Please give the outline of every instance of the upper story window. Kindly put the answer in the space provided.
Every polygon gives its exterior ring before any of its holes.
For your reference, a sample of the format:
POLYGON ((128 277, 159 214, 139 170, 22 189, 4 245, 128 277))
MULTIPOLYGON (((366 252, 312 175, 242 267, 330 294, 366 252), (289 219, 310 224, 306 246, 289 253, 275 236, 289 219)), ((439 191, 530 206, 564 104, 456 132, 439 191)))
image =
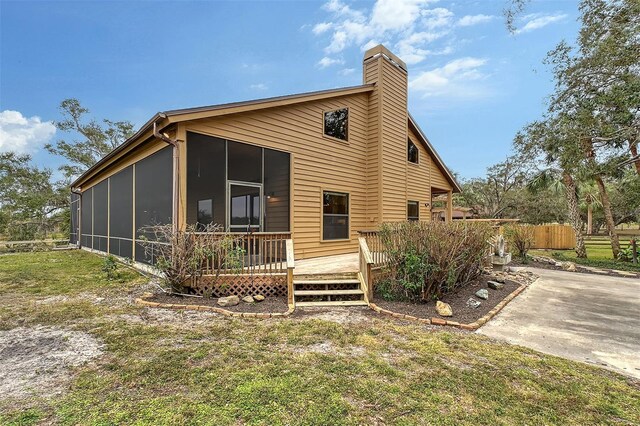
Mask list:
POLYGON ((348 140, 348 108, 343 108, 341 109, 324 112, 324 135, 343 140, 348 140))
POLYGON ((407 149, 408 161, 412 163, 417 164, 419 163, 419 154, 418 149, 414 143, 409 139, 408 140, 407 145, 407 149))

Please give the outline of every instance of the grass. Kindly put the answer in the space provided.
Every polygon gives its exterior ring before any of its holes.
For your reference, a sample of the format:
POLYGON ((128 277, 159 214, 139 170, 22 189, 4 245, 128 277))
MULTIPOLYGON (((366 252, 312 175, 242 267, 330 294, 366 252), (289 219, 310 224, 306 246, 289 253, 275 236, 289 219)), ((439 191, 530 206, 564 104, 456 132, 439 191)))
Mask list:
POLYGON ((445 424, 632 424, 640 422, 640 385, 612 372, 490 340, 474 334, 430 329, 370 315, 359 322, 344 324, 297 315, 283 320, 238 320, 202 313, 153 310, 129 304, 128 292, 136 292, 143 279, 127 272, 118 283, 106 281, 100 269, 103 260, 91 254, 74 251, 0 256, 0 291, 4 302, 0 311, 0 328, 40 324, 61 326, 91 333, 103 341, 106 353, 97 361, 75 370, 67 392, 50 398, 21 401, 0 401, 0 424, 173 424, 258 425, 445 424), (64 296, 62 300, 33 307, 39 299, 64 296), (68 282, 74 274, 82 275, 83 280, 68 282), (44 263, 49 273, 39 271, 44 263))
MULTIPOLYGON (((530 250, 529 255, 548 256, 560 261, 571 261, 582 265, 607 269, 614 269, 635 272, 640 272, 640 264, 635 265, 630 262, 626 262, 615 260, 610 246, 602 244, 602 237, 598 242, 592 241, 586 241, 587 259, 577 258, 574 250, 530 250)), ((621 248, 626 248, 628 241, 621 238, 621 248)))

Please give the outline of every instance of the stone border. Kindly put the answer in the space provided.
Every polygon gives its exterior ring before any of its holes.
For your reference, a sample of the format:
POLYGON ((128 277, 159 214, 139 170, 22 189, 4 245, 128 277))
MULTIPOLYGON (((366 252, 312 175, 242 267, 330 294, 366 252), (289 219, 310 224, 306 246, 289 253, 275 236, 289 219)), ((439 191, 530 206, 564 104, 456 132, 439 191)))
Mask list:
POLYGON ((241 312, 235 312, 213 306, 205 305, 181 304, 172 304, 153 302, 140 298, 136 298, 135 303, 142 306, 181 310, 193 310, 198 311, 219 313, 227 317, 244 318, 258 318, 262 319, 287 317, 293 313, 295 308, 289 307, 288 311, 283 313, 263 313, 241 312))
POLYGON ((451 326, 466 330, 473 331, 479 328, 491 319, 498 313, 513 299, 529 286, 526 284, 521 284, 518 288, 508 295, 491 310, 481 318, 471 323, 466 324, 439 318, 433 317, 430 319, 424 318, 420 318, 410 315, 401 314, 384 309, 378 306, 374 303, 369 304, 370 308, 379 313, 399 319, 403 319, 411 321, 415 321, 427 325, 451 326))

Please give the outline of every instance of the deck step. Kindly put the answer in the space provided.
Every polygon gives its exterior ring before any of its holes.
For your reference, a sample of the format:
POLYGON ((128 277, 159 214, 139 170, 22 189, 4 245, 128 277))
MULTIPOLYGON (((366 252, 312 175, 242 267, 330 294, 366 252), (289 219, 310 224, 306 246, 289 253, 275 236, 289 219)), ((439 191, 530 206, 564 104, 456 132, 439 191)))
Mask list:
POLYGON ((295 290, 294 293, 297 296, 325 296, 354 295, 362 295, 365 293, 360 289, 348 289, 346 290, 295 290))
POLYGON ((357 279, 338 279, 316 280, 295 280, 294 278, 293 285, 315 285, 338 284, 358 284, 361 282, 357 279))
POLYGON ((296 307, 312 307, 335 306, 367 306, 368 304, 363 300, 358 300, 354 301, 329 301, 307 302, 296 302, 296 307))

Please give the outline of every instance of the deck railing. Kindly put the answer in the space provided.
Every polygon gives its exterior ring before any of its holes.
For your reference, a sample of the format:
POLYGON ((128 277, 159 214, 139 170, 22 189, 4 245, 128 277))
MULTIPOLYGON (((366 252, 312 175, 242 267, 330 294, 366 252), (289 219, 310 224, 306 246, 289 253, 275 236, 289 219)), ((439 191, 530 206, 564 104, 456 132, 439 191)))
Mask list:
MULTIPOLYGON (((251 233, 214 233, 221 239, 229 239, 229 243, 224 245, 218 254, 206 258, 202 266, 202 275, 224 275, 228 274, 241 275, 276 275, 287 274, 289 270, 287 263, 287 242, 291 237, 291 232, 255 232, 251 233)), ((204 233, 195 232, 191 234, 196 238, 204 233)))
POLYGON ((373 300, 373 280, 372 267, 374 262, 365 237, 360 236, 359 239, 359 278, 364 295, 364 300, 368 303, 373 300))
POLYGON ((372 268, 379 268, 385 266, 387 261, 386 258, 384 247, 380 238, 378 230, 364 230, 359 232, 360 238, 364 238, 372 259, 372 268))

